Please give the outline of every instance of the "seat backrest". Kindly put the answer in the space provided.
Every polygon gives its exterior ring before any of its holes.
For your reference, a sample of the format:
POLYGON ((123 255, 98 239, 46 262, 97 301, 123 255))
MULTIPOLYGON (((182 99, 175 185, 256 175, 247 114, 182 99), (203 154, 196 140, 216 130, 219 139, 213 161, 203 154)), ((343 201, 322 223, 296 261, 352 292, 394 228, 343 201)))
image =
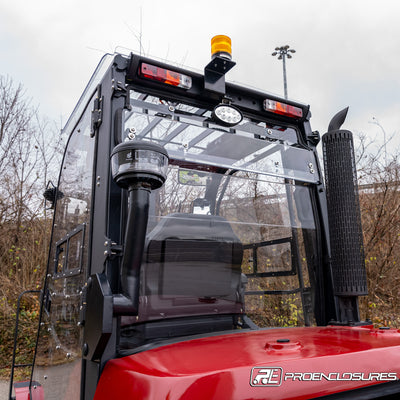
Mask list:
POLYGON ((153 318, 160 314, 177 316, 183 314, 232 313, 236 313, 243 308, 241 289, 241 268, 243 253, 243 248, 240 241, 234 233, 229 222, 219 216, 176 213, 165 216, 148 235, 144 256, 144 262, 142 272, 142 295, 146 297, 146 314, 151 314, 153 318))

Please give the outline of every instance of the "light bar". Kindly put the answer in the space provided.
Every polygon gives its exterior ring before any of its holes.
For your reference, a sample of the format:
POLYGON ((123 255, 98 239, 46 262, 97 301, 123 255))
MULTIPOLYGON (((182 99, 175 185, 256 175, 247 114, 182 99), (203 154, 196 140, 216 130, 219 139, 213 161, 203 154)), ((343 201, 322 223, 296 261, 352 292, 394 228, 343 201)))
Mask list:
POLYGON ((170 70, 162 68, 146 63, 142 63, 140 69, 140 75, 146 78, 167 84, 177 87, 188 89, 192 88, 192 78, 189 76, 170 70))
POLYGON ((264 102, 264 108, 266 111, 270 111, 276 114, 288 116, 288 117, 301 118, 303 117, 303 111, 301 108, 284 103, 276 101, 269 99, 265 99, 264 102))

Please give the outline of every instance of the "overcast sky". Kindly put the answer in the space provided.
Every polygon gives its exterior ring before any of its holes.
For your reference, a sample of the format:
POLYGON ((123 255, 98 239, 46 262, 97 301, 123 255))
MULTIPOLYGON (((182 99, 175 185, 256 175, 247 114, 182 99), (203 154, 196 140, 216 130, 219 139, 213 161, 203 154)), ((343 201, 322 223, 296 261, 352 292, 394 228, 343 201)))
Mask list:
POLYGON ((282 62, 271 56, 276 46, 289 45, 297 51, 287 65, 287 73, 289 97, 312 106, 312 128, 324 134, 332 116, 343 107, 350 106, 348 118, 343 128, 365 133, 379 144, 384 134, 380 127, 371 123, 375 116, 388 136, 395 135, 392 145, 387 148, 393 151, 400 143, 400 3, 395 0, 306 0, 284 0, 280 1, 262 0, 207 0, 197 1, 183 0, 115 1, 53 0, 0 0, 0 74, 12 77, 15 83, 22 83, 28 94, 40 108, 41 113, 60 124, 66 121, 103 53, 118 51, 125 53, 140 51, 139 36, 146 55, 157 57, 201 71, 210 59, 210 38, 217 34, 226 34, 232 38, 233 58, 237 63, 226 79, 283 95, 282 62))

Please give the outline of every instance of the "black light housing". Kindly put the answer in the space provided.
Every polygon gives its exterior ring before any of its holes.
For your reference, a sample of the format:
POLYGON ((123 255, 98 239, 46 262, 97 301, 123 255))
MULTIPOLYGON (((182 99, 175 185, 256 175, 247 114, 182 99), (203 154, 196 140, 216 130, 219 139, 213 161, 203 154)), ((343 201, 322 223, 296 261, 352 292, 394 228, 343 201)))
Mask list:
POLYGON ((132 185, 139 184, 146 185, 152 190, 156 189, 162 186, 165 181, 169 158, 166 150, 161 146, 153 142, 135 141, 128 141, 119 144, 112 150, 111 157, 112 175, 117 184, 121 187, 127 189, 132 185))

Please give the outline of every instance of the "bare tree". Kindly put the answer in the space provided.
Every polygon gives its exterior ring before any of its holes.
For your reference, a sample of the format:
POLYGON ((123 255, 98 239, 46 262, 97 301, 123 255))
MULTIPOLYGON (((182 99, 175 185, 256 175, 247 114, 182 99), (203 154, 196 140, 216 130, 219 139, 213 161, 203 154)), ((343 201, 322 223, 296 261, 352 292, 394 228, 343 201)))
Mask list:
MULTIPOLYGON (((0 75, 0 301, 0 374, 3 366, 10 365, 11 360, 12 338, 16 301, 19 293, 27 289, 37 289, 42 286, 41 281, 45 274, 50 223, 44 204, 43 193, 48 179, 55 179, 59 166, 55 167, 61 157, 60 150, 61 137, 54 124, 41 118, 31 99, 27 97, 22 85, 15 85, 10 77, 0 75)), ((27 327, 21 340, 30 340, 35 324, 31 319, 38 316, 39 304, 37 298, 30 297, 24 305, 25 311, 21 316, 22 325, 27 327)), ((27 355, 23 352, 19 356, 22 363, 31 360, 23 358, 27 355)), ((29 344, 23 348, 29 350, 29 344)))
MULTIPOLYGON (((21 85, 14 85, 11 77, 0 76, 0 233, 0 273, 11 280, 13 293, 36 285, 39 274, 43 274, 40 270, 44 270, 48 244, 46 240, 49 223, 44 205, 43 193, 48 179, 55 179, 56 172, 60 167, 54 167, 53 163, 58 165, 60 157, 60 135, 55 126, 48 121, 40 118, 37 108, 33 106, 32 100, 27 97, 21 85)), ((0 292, 5 290, 2 286, 0 292)), ((2 279, 2 285, 6 281, 2 279)))
POLYGON ((357 165, 359 184, 360 203, 363 229, 365 260, 367 271, 369 295, 362 301, 362 308, 366 316, 371 319, 377 324, 400 326, 400 303, 398 299, 400 294, 400 163, 397 153, 387 154, 388 145, 395 134, 390 135, 386 142, 376 147, 375 143, 365 135, 358 134, 357 165))

